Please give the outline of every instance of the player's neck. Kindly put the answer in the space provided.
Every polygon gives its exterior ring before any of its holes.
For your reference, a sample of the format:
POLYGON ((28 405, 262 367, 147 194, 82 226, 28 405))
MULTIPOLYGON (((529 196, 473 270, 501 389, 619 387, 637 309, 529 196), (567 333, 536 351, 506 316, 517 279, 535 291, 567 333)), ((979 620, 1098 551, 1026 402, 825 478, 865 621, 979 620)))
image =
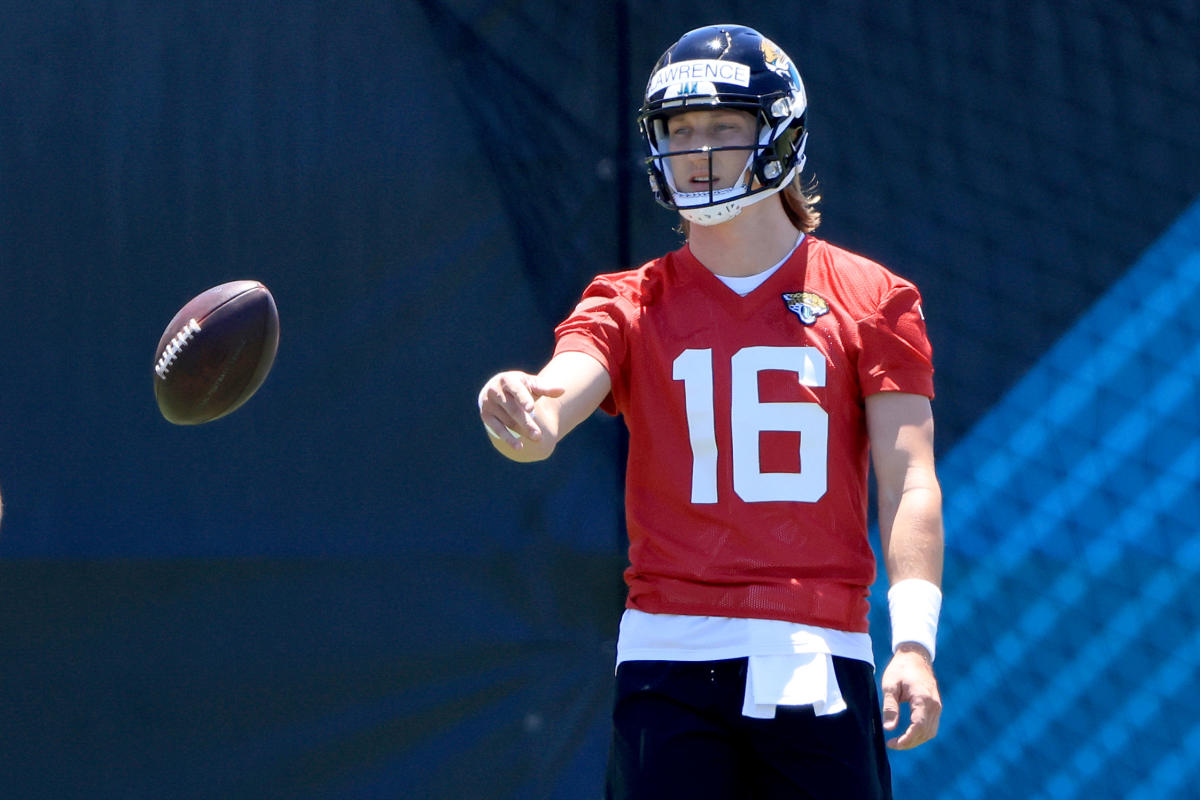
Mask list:
POLYGON ((769 200, 744 208, 739 215, 726 222, 711 226, 690 225, 688 240, 689 249, 700 263, 715 274, 730 277, 743 277, 757 274, 779 263, 795 246, 799 233, 788 218, 780 203, 769 200))

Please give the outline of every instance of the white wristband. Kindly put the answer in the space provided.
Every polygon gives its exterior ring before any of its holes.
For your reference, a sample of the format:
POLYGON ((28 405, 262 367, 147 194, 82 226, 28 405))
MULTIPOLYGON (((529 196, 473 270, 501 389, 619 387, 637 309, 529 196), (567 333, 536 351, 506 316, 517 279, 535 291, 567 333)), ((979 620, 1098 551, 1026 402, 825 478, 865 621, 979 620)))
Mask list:
POLYGON ((935 655, 937 629, 942 600, 941 590, 934 583, 921 579, 904 579, 889 588, 888 597, 892 634, 892 649, 894 653, 899 645, 906 642, 920 644, 928 650, 931 662, 935 655))

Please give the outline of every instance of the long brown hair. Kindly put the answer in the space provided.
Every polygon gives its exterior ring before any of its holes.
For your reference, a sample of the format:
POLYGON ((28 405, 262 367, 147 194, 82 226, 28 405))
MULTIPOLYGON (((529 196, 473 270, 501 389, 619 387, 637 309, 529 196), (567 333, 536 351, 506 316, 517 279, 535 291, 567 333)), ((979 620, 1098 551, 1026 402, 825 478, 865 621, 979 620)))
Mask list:
POLYGON ((791 183, 783 189, 781 193, 786 214, 796 228, 803 233, 812 233, 819 226, 821 219, 821 212, 815 208, 822 198, 816 192, 818 186, 814 177, 806 187, 803 182, 801 177, 798 173, 791 183))

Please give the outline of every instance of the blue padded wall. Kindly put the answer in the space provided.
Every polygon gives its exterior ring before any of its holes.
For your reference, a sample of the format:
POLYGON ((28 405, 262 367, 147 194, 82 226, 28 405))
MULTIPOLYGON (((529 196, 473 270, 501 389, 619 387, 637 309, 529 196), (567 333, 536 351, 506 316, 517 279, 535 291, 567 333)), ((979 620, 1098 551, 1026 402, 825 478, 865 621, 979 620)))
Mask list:
POLYGON ((937 745, 893 760, 899 787, 941 798, 1044 797, 1168 798, 1186 796, 1200 775, 1200 724, 1195 717, 1194 687, 1200 671, 1200 598, 1195 591, 1200 555, 1200 292, 1200 208, 1197 201, 943 460, 940 469, 946 500, 947 568, 939 666, 946 708, 937 745))

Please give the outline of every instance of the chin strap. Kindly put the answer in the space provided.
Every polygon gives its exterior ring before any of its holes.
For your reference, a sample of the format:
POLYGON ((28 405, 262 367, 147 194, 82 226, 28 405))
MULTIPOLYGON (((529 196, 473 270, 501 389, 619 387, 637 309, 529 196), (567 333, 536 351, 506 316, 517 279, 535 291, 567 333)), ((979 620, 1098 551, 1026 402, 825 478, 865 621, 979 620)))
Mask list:
MULTIPOLYGON (((688 222, 704 226, 716 225, 736 217, 744 208, 776 194, 792 181, 797 173, 794 168, 778 186, 751 194, 743 193, 721 204, 702 208, 688 208, 681 206, 676 199, 677 208, 681 216, 688 222)), ((717 193, 693 193, 705 196, 721 194, 717 193)), ((732 187, 722 191, 729 192, 739 187, 732 187)))

